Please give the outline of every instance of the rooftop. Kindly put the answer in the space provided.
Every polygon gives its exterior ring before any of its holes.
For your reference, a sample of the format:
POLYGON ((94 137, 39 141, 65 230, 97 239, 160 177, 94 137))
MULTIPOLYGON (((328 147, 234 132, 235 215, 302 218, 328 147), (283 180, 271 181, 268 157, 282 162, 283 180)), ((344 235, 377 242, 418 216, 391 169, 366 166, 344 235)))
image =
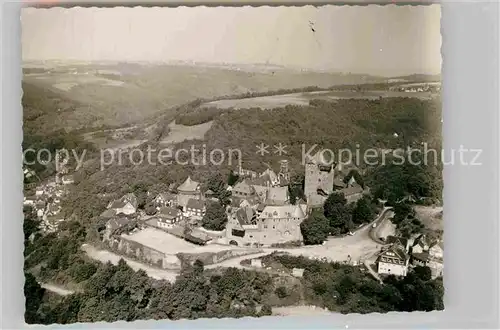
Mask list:
POLYGON ((199 190, 199 186, 200 186, 199 182, 192 180, 189 175, 188 178, 176 189, 179 191, 190 192, 194 192, 199 190))

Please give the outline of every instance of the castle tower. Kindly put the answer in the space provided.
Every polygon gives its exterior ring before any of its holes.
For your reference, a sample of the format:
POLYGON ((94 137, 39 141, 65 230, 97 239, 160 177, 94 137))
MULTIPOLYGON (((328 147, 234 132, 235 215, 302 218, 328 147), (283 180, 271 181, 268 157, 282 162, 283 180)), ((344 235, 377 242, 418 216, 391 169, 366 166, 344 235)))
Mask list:
POLYGON ((289 171, 288 160, 281 160, 280 163, 280 171, 278 175, 281 178, 286 182, 288 183, 290 180, 290 175, 289 171))

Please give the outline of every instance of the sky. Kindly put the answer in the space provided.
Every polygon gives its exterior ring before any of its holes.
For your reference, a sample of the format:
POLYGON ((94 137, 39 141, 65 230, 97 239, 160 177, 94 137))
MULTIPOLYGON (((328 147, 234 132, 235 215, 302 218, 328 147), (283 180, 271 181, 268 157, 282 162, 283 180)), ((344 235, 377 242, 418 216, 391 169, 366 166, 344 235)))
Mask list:
POLYGON ((226 63, 267 63, 305 68, 391 76, 417 73, 438 74, 441 70, 441 60, 440 5, 427 6, 397 6, 393 5, 297 7, 212 7, 144 8, 140 7, 92 8, 54 8, 46 9, 24 8, 21 14, 23 60, 47 60, 52 59, 93 61, 106 60, 129 61, 167 61, 178 60, 226 63))

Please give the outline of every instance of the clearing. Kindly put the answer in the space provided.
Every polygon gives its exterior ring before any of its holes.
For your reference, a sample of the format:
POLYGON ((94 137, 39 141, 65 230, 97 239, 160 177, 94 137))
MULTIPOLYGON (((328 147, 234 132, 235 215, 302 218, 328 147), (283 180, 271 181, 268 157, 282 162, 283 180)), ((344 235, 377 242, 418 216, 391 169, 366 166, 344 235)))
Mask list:
POLYGON ((204 103, 201 107, 216 107, 222 109, 232 108, 236 109, 253 108, 270 109, 282 107, 289 105, 309 105, 309 101, 315 99, 327 100, 327 101, 343 99, 378 99, 382 97, 411 97, 423 99, 428 99, 432 98, 432 94, 428 92, 421 92, 409 93, 393 91, 369 91, 363 92, 341 91, 314 91, 316 92, 295 93, 247 98, 221 100, 204 103))
POLYGON ((173 144, 180 143, 186 140, 203 140, 205 135, 212 126, 213 121, 211 121, 197 125, 189 126, 182 125, 176 124, 174 120, 168 125, 169 129, 169 132, 167 137, 161 140, 161 144, 173 144))
POLYGON ((427 228, 434 231, 444 231, 443 211, 443 207, 423 206, 415 206, 414 209, 418 217, 427 228))

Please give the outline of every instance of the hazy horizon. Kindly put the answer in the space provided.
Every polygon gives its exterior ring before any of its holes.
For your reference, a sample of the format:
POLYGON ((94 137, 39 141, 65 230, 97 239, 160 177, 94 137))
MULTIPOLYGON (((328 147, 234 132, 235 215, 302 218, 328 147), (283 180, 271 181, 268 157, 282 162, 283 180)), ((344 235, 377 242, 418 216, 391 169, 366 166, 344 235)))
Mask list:
POLYGON ((116 8, 54 8, 46 9, 24 8, 21 13, 22 29, 22 55, 23 61, 142 62, 165 63, 179 61, 219 64, 265 64, 308 69, 383 76, 393 76, 415 74, 426 74, 439 75, 441 71, 441 61, 440 6, 337 6, 329 5, 320 7, 240 7, 116 8))

